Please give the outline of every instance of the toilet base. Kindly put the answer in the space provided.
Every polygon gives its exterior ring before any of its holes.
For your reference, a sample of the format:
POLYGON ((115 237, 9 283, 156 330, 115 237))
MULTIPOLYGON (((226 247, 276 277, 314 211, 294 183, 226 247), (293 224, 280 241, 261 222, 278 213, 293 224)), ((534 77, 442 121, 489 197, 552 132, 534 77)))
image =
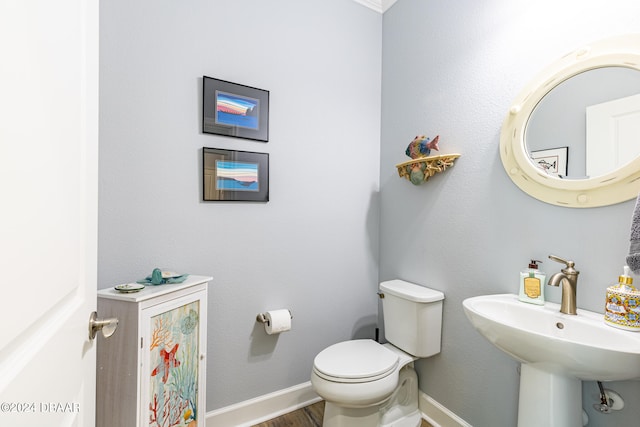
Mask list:
POLYGON ((389 424, 381 424, 381 427, 417 427, 421 426, 422 421, 422 417, 420 412, 417 410, 411 414, 403 416, 402 418, 392 422, 389 424))
POLYGON ((322 427, 345 427, 349 426, 354 427, 375 427, 379 426, 379 421, 380 417, 377 405, 363 408, 352 408, 342 407, 330 402, 326 402, 325 407, 322 427))
POLYGON ((417 374, 410 363, 400 370, 398 386, 388 400, 380 404, 358 408, 344 407, 332 402, 326 402, 323 421, 323 427, 418 427, 421 423, 421 414, 418 408, 418 383, 417 374))

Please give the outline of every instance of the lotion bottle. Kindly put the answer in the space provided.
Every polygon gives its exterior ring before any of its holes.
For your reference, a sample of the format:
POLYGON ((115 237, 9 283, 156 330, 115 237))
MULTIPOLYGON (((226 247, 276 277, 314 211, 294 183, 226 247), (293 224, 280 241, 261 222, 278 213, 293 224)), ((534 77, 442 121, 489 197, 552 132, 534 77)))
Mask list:
POLYGON ((519 300, 525 302, 540 305, 544 305, 545 301, 544 296, 545 274, 538 269, 538 263, 542 261, 532 260, 528 267, 528 268, 520 272, 519 300))

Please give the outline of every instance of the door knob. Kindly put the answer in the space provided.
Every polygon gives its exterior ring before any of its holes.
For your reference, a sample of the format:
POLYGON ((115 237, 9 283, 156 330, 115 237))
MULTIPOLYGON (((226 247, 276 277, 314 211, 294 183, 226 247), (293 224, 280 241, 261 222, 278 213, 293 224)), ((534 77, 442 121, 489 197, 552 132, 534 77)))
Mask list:
POLYGON ((118 325, 118 318, 98 319, 97 316, 97 312, 93 311, 90 316, 89 327, 89 339, 91 340, 95 339, 98 331, 102 331, 103 336, 106 338, 110 337, 115 331, 118 325))

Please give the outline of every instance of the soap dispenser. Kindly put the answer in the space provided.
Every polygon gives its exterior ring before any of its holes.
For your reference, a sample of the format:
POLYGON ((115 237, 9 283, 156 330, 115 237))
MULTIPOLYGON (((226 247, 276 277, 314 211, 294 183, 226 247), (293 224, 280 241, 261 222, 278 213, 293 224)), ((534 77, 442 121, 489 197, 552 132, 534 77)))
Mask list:
POLYGON ((633 331, 640 331, 640 292, 632 285, 633 279, 630 275, 630 269, 626 264, 623 268, 623 274, 619 276, 618 283, 607 288, 604 318, 606 324, 618 328, 633 331))
POLYGON ((545 301, 544 296, 545 274, 538 269, 538 263, 543 262, 538 260, 531 260, 528 268, 520 272, 519 300, 525 302, 540 305, 544 305, 545 301))

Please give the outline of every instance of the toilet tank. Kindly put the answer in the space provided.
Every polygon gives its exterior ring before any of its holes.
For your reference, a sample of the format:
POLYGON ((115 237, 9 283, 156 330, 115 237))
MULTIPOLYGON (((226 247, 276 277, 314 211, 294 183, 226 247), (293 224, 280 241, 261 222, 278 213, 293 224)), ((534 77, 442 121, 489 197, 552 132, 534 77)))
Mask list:
POLYGON ((395 346, 414 356, 422 358, 431 356, 440 352, 441 346, 442 316, 442 307, 444 296, 442 292, 401 280, 391 280, 380 283, 380 288, 383 308, 385 335, 386 339, 395 346))

